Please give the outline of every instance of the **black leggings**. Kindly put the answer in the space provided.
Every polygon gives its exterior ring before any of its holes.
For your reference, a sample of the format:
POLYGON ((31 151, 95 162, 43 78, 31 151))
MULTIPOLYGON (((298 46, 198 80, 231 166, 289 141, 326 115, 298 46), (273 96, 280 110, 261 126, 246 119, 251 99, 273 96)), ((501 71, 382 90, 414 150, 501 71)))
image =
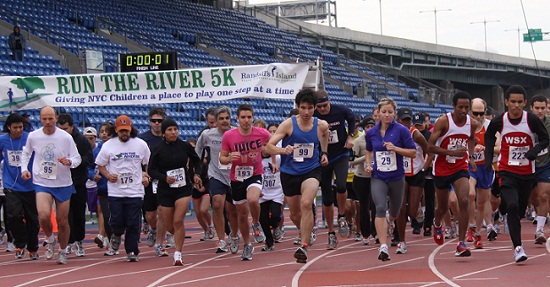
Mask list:
POLYGON ((521 226, 520 219, 524 216, 529 200, 531 191, 534 185, 534 179, 525 178, 506 171, 500 171, 501 181, 501 196, 507 205, 507 219, 510 236, 513 243, 514 248, 521 245, 521 226))
POLYGON ((372 202, 371 193, 371 182, 370 178, 366 178, 357 176, 354 176, 353 182, 353 186, 360 204, 359 217, 360 215, 360 224, 361 234, 365 239, 372 234, 371 221, 371 212, 370 207, 372 202))
POLYGON ((282 205, 272 200, 270 200, 260 204, 260 216, 259 221, 261 225, 265 235, 266 239, 266 244, 271 247, 274 243, 274 240, 272 232, 270 227, 276 228, 279 224, 281 219, 281 215, 282 205))

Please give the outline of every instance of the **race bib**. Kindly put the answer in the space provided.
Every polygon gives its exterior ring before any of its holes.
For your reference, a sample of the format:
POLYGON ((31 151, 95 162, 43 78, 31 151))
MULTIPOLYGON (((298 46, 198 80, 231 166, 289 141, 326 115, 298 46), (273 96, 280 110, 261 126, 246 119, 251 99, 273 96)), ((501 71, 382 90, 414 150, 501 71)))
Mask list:
POLYGON ((9 166, 18 167, 20 167, 22 164, 22 160, 21 162, 22 156, 22 151, 20 150, 9 150, 7 151, 8 157, 8 162, 9 166))
POLYGON ((173 188, 177 188, 182 187, 186 185, 185 171, 184 168, 180 168, 176 169, 170 170, 166 172, 167 176, 170 176, 176 178, 176 181, 172 184, 170 184, 170 187, 173 188))
POLYGON ((57 177, 57 164, 54 162, 49 161, 45 161, 40 164, 40 173, 39 171, 40 177, 41 177, 45 179, 56 179, 57 177))
POLYGON ((529 164, 529 160, 525 157, 526 152, 529 150, 529 146, 519 147, 514 146, 510 146, 509 151, 508 160, 508 164, 511 166, 525 166, 529 164))
POLYGON ((273 188, 279 186, 280 186, 280 177, 279 177, 275 175, 266 175, 264 174, 263 180, 263 184, 264 188, 273 188))
POLYGON ((303 162, 305 157, 306 158, 312 158, 314 151, 314 144, 312 143, 303 143, 299 144, 295 144, 294 146, 293 155, 293 160, 297 162, 303 162))
POLYGON ((472 156, 472 158, 473 158, 475 162, 479 162, 485 160, 484 152, 474 152, 472 156))
POLYGON ((127 188, 132 184, 134 180, 134 176, 133 173, 123 173, 118 175, 118 187, 121 188, 127 188))
MULTIPOLYGON (((463 157, 459 157, 451 156, 447 155, 446 157, 446 161, 450 163, 456 163, 457 160, 461 160, 462 158, 463 157)), ((453 145, 449 144, 447 149, 450 150, 456 150, 462 147, 461 145, 453 145)))
POLYGON ((330 132, 328 143, 330 144, 333 144, 338 143, 338 137, 337 130, 333 130, 331 131, 330 132))
POLYGON ((411 174, 413 171, 413 162, 412 158, 408 157, 404 157, 403 166, 404 168, 404 172, 407 174, 411 174))
POLYGON ((253 176, 254 168, 253 166, 236 166, 235 171, 235 179, 242 182, 243 181, 253 176))
POLYGON ((391 151, 379 151, 377 152, 376 153, 376 160, 377 170, 383 172, 388 172, 397 170, 397 165, 396 156, 395 152, 391 151))

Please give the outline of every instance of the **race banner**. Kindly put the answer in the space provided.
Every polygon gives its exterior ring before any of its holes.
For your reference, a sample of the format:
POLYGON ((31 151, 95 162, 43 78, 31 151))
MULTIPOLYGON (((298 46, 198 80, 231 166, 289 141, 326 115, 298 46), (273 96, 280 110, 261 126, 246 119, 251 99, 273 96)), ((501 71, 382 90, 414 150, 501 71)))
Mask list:
MULTIPOLYGON (((165 71, 68 75, 15 77, 10 76, 0 77, 0 110, 21 110, 39 108, 47 105, 69 107, 106 106, 187 102, 216 101, 245 97, 260 97, 280 99, 293 99, 301 88, 317 84, 305 79, 311 66, 306 63, 292 64, 273 63, 266 65, 233 66, 165 71)), ((318 70, 313 73, 318 75, 318 70)))

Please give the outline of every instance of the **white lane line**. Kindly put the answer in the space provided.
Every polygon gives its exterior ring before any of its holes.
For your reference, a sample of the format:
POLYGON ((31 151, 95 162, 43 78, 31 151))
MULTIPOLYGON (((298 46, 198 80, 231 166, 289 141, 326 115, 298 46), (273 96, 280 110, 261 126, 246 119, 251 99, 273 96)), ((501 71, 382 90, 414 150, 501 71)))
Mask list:
POLYGON ((364 269, 356 270, 359 271, 366 271, 378 269, 396 265, 406 263, 413 261, 415 261, 426 258, 424 257, 426 256, 421 256, 423 257, 419 257, 406 260, 403 261, 399 261, 381 265, 368 268, 364 269))
MULTIPOLYGON (((488 271, 494 270, 499 268, 512 265, 516 265, 518 263, 512 262, 504 264, 503 264, 480 270, 473 272, 468 273, 453 277, 453 279, 460 279, 460 278, 476 274, 482 273, 488 271)), ((546 253, 545 253, 531 257, 530 258, 531 260, 546 255, 546 253)))
POLYGON ((434 274, 446 283, 454 287, 459 287, 461 286, 453 282, 438 271, 437 267, 435 265, 435 257, 440 250, 447 245, 452 242, 454 243, 457 239, 448 241, 442 245, 439 246, 431 252, 429 258, 428 263, 429 267, 434 274))

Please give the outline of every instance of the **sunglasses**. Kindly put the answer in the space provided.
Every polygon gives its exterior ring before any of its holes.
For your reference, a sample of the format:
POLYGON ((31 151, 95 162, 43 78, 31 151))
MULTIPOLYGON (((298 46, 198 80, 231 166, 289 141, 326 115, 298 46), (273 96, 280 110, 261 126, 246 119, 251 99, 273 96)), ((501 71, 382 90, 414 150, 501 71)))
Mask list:
POLYGON ((315 107, 320 108, 324 108, 328 106, 328 103, 324 104, 319 104, 315 107))
POLYGON ((163 119, 150 119, 150 122, 155 123, 162 123, 163 119))
POLYGON ((472 114, 475 116, 484 116, 485 114, 485 112, 476 112, 472 111, 472 114))

